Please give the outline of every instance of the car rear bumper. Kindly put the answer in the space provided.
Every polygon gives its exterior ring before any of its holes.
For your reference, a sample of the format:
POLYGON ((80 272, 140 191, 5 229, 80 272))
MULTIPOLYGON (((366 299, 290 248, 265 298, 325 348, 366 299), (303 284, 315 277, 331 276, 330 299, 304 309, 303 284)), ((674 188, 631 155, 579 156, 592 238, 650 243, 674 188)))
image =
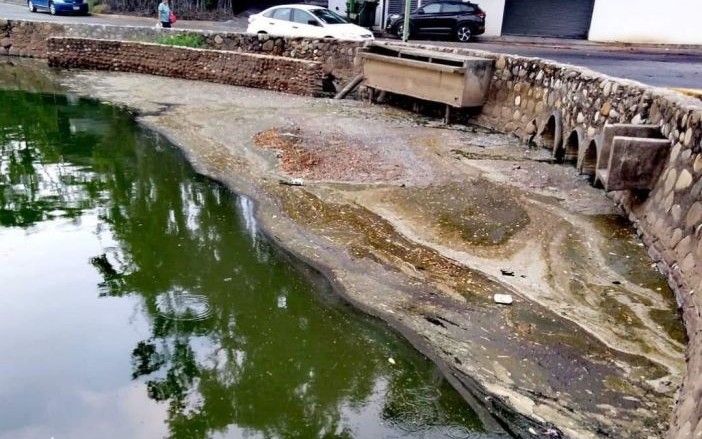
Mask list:
POLYGON ((84 14, 88 13, 88 4, 86 3, 75 4, 63 3, 54 3, 55 8, 57 13, 70 14, 84 14))

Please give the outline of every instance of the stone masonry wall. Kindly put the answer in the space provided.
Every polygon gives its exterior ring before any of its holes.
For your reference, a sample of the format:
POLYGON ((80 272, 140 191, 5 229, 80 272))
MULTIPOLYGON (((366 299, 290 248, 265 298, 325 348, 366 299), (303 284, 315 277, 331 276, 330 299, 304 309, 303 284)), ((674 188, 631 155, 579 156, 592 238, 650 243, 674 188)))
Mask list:
POLYGON ((61 37, 51 37, 48 41, 48 59, 51 66, 70 68, 81 68, 143 73, 187 79, 208 81, 241 86, 260 88, 303 95, 318 96, 323 92, 322 84, 325 75, 319 62, 278 57, 274 56, 166 46, 156 44, 61 37))
POLYGON ((596 141, 605 124, 620 123, 645 123, 659 126, 662 134, 670 140, 672 149, 664 169, 653 190, 645 197, 625 191, 608 193, 610 197, 623 208, 639 231, 651 255, 673 288, 684 319, 689 339, 687 354, 687 374, 678 399, 668 435, 670 439, 689 439, 702 437, 702 102, 664 89, 652 88, 636 82, 613 78, 585 69, 540 59, 496 54, 487 52, 424 46, 431 49, 491 58, 496 61, 488 100, 477 121, 553 150, 554 155, 571 156, 578 170, 593 166, 600 148, 596 141))
POLYGON ((204 49, 223 50, 246 53, 256 53, 280 56, 296 59, 320 62, 325 73, 331 74, 344 84, 360 71, 360 67, 355 62, 357 49, 364 44, 356 42, 320 39, 290 38, 251 35, 239 33, 227 33, 191 31, 174 29, 161 29, 145 27, 75 24, 52 23, 35 21, 5 20, 0 19, 0 55, 7 54, 17 56, 47 58, 46 40, 50 37, 75 37, 95 39, 147 42, 156 42, 159 37, 182 34, 195 34, 204 37, 204 49))

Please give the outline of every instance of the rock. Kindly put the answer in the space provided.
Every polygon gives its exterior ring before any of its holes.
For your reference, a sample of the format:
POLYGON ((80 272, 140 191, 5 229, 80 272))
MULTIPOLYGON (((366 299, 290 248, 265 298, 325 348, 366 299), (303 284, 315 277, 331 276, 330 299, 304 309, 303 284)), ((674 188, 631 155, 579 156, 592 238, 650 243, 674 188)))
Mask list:
POLYGON ((214 38, 214 40, 215 44, 219 44, 218 45, 223 43, 223 40, 221 36, 220 35, 216 35, 214 38))
POLYGON ((677 159, 682 147, 681 143, 676 143, 671 152, 669 158, 669 163, 674 164, 677 159))
POLYGON ((272 40, 267 40, 262 46, 262 50, 265 51, 272 51, 274 47, 274 41, 272 40))
POLYGON ((675 180, 677 180, 678 176, 678 174, 673 167, 668 170, 668 174, 665 178, 665 183, 663 187, 663 191, 666 193, 670 192, 675 184, 675 180))
POLYGON ((683 142, 684 146, 689 147, 691 146, 692 136, 693 131, 692 128, 688 128, 688 129, 685 134, 683 142))
POLYGON ((688 211, 686 218, 686 227, 692 228, 699 224, 702 220, 702 202, 696 201, 691 207, 688 211))
POLYGON ((692 176, 687 169, 683 169, 675 185, 675 190, 678 191, 683 190, 689 187, 693 181, 692 176))
POLYGON ((533 122, 532 122, 528 124, 526 128, 526 134, 532 134, 536 132, 536 124, 533 122))
POLYGON ((600 110, 600 112, 603 116, 607 116, 610 114, 611 108, 611 102, 607 101, 602 106, 600 110))

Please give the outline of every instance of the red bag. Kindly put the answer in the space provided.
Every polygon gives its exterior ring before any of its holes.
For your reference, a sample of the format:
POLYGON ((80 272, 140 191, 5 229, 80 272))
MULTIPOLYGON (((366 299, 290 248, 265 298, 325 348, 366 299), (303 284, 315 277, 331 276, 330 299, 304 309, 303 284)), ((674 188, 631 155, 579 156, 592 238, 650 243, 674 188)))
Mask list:
POLYGON ((172 12, 170 12, 169 15, 169 22, 172 24, 176 22, 177 20, 177 19, 176 15, 172 12))

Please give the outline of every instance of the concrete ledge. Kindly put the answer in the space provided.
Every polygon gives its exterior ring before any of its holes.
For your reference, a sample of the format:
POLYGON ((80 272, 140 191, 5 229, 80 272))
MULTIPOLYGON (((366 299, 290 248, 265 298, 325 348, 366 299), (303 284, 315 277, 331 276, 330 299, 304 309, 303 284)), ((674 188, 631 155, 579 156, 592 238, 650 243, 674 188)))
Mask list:
POLYGON ((208 81, 232 85, 267 89, 301 95, 318 96, 323 94, 324 72, 319 62, 264 55, 167 46, 157 44, 61 37, 53 37, 48 39, 48 58, 50 66, 68 68, 79 68, 143 73, 184 79, 208 81))
MULTIPOLYGON (((613 141, 616 136, 627 137, 650 138, 662 138, 659 127, 655 125, 633 124, 614 124, 612 125, 606 125, 603 127, 601 147, 597 152, 596 171, 605 172, 608 170, 612 148, 613 141)), ((596 176, 596 182, 605 184, 600 178, 596 176)))
POLYGON ((628 137, 617 136, 613 138, 607 169, 597 170, 598 178, 602 183, 606 191, 633 190, 652 190, 661 173, 670 150, 670 142, 666 139, 659 139, 628 137))

